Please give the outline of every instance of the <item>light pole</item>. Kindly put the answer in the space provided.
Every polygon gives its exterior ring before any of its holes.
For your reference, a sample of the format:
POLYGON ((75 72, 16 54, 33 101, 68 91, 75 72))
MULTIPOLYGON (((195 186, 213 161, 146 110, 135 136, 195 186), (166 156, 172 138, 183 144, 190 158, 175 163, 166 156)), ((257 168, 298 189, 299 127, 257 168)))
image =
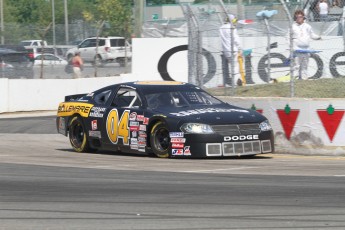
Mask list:
POLYGON ((3 36, 4 30, 4 17, 3 12, 4 14, 3 7, 3 0, 0 0, 0 9, 1 13, 0 11, 1 16, 0 14, 1 26, 0 24, 1 30, 1 44, 4 44, 4 34, 3 36))
POLYGON ((56 43, 55 30, 55 0, 52 0, 52 25, 53 29, 52 27, 53 31, 53 45, 55 48, 56 43))
POLYGON ((66 46, 69 42, 69 35, 68 20, 68 9, 67 0, 64 0, 64 5, 65 21, 65 40, 66 46))

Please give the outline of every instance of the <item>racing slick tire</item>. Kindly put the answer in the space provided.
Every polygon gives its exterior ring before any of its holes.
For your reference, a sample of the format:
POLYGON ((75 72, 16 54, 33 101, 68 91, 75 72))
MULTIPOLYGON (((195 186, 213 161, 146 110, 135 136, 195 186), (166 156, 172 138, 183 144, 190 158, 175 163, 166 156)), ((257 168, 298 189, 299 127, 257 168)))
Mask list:
POLYGON ((80 117, 76 116, 71 119, 71 120, 69 124, 69 139, 71 144, 73 148, 76 152, 86 152, 90 153, 96 151, 96 149, 91 148, 87 139, 87 135, 85 131, 85 127, 80 117))
POLYGON ((160 158, 168 158, 169 156, 170 139, 169 135, 169 131, 166 126, 163 122, 157 122, 152 128, 150 134, 150 142, 151 148, 155 156, 156 156, 160 158))

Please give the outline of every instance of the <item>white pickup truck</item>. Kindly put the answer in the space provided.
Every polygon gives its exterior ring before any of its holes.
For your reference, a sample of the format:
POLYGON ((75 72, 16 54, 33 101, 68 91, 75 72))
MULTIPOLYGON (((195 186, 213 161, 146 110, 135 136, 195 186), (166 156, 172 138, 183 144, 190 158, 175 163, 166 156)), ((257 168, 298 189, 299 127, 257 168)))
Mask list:
POLYGON ((40 47, 44 46, 48 46, 47 42, 43 40, 25 40, 21 41, 19 45, 24 46, 36 46, 40 47))

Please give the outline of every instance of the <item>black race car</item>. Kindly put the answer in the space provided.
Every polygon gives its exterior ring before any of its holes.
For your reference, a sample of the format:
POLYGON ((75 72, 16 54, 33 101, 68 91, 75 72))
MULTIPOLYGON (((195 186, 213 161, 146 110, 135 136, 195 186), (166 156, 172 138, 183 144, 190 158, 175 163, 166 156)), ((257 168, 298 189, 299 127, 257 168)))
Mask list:
POLYGON ((253 110, 248 110, 225 103, 214 97, 198 87, 187 83, 171 81, 141 82, 137 81, 112 85, 87 94, 66 96, 65 101, 59 104, 56 122, 58 132, 69 137, 73 149, 78 152, 93 152, 101 149, 125 152, 141 152, 155 155, 159 157, 189 157, 193 158, 253 155, 274 152, 274 137, 270 123, 264 116, 253 110))

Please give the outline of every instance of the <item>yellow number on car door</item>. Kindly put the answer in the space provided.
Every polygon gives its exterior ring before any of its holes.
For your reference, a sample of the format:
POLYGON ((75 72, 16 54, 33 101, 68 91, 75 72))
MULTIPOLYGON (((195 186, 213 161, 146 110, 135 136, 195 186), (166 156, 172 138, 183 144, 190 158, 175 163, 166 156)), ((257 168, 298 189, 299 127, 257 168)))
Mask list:
POLYGON ((122 138, 123 140, 123 144, 128 146, 129 142, 129 131, 128 124, 130 111, 129 110, 125 110, 122 115, 119 121, 119 117, 118 110, 116 109, 112 109, 109 113, 107 119, 106 126, 107 134, 110 140, 113 144, 117 144, 118 140, 118 138, 122 138))

